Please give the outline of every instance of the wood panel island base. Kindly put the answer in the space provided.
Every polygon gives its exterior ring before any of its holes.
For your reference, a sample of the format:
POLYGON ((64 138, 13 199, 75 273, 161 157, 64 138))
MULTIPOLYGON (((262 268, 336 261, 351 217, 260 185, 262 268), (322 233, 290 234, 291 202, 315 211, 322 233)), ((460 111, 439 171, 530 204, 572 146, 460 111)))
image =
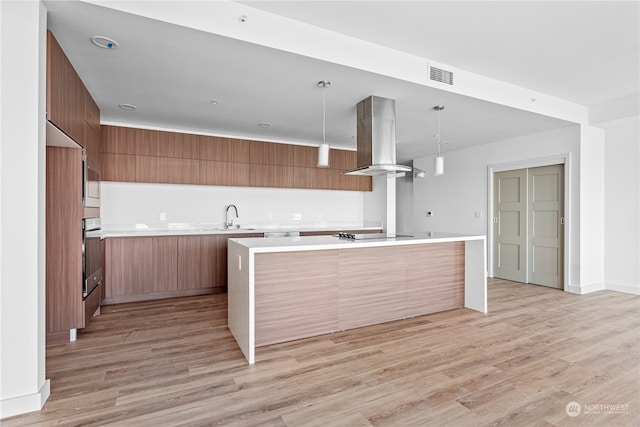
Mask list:
POLYGON ((416 316, 464 307, 487 313, 486 264, 486 236, 468 236, 440 233, 420 233, 412 238, 397 237, 355 241, 328 236, 229 239, 228 248, 228 326, 249 363, 255 363, 255 348, 262 346, 416 316))

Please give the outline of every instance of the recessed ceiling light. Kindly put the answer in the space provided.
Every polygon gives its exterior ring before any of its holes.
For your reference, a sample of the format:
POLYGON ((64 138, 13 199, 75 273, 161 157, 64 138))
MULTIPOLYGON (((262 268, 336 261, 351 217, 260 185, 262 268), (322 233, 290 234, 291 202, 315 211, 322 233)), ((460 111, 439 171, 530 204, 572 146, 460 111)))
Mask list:
POLYGON ((135 105, 129 104, 121 104, 117 105, 122 109, 127 111, 131 111, 136 109, 137 108, 135 105))
POLYGON ((267 122, 262 122, 258 123, 258 126, 262 128, 268 128, 272 126, 271 123, 267 122))
POLYGON ((117 49, 119 44, 115 41, 107 37, 94 35, 90 37, 91 42, 95 45, 101 48, 108 49, 117 49))
POLYGON ((219 101, 216 99, 210 99, 210 103, 213 105, 217 105, 219 101))

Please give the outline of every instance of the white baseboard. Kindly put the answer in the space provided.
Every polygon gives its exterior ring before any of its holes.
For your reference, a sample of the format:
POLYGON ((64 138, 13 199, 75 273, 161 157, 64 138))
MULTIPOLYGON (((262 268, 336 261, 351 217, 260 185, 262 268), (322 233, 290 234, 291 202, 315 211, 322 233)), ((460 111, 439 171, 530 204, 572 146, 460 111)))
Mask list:
POLYGON ((2 419, 26 413, 40 410, 50 395, 50 380, 46 379, 40 390, 36 393, 16 397, 3 400, 0 400, 0 419, 2 419))
POLYGON ((636 295, 640 295, 640 287, 636 285, 636 286, 620 284, 612 283, 607 283, 606 285, 606 289, 609 290, 615 291, 632 294, 636 295))
POLYGON ((568 292, 576 294, 585 294, 598 291, 605 290, 606 288, 604 283, 594 283, 596 284, 584 285, 577 286, 575 285, 570 285, 567 290, 568 292))

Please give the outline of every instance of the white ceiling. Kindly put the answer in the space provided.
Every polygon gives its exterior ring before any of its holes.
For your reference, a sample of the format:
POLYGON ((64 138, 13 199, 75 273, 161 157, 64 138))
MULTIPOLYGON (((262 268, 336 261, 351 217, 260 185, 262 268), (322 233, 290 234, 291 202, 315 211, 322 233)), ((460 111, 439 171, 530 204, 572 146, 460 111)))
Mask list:
POLYGON ((246 5, 415 55, 585 105, 599 104, 638 93, 640 84, 640 2, 633 1, 240 1, 246 5))
MULTIPOLYGON (((47 1, 49 25, 100 108, 103 121, 288 142, 315 144, 322 140, 322 90, 315 87, 318 80, 331 80, 332 86, 327 91, 327 141, 333 146, 355 148, 355 103, 372 94, 397 100, 398 159, 402 161, 435 153, 436 114, 431 107, 445 104, 442 114, 442 137, 452 143, 444 147, 447 151, 566 126, 568 122, 323 61, 81 2, 47 1), (121 45, 115 50, 99 49, 88 41, 95 34, 111 37, 121 45), (130 113, 116 107, 123 102, 139 107, 130 113), (256 126, 260 122, 271 122, 273 127, 266 129, 256 126)), ((249 2, 245 4, 325 28, 586 105, 600 103, 638 92, 638 2, 532 2, 368 2, 302 2, 249 2)))

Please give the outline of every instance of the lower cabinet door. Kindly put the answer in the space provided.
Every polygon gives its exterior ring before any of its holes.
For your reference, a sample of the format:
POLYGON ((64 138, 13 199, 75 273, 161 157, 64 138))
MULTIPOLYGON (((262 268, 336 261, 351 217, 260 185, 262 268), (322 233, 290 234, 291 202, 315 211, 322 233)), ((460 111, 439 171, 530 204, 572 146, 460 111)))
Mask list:
POLYGON ((178 237, 178 283, 177 285, 179 290, 195 289, 212 288, 216 286, 216 277, 218 250, 218 236, 214 235, 200 235, 198 236, 182 236, 178 237))
POLYGON ((118 299, 118 297, 140 295, 172 291, 177 290, 177 237, 138 237, 134 238, 107 238, 105 264, 108 281, 105 295, 107 299, 118 299))

